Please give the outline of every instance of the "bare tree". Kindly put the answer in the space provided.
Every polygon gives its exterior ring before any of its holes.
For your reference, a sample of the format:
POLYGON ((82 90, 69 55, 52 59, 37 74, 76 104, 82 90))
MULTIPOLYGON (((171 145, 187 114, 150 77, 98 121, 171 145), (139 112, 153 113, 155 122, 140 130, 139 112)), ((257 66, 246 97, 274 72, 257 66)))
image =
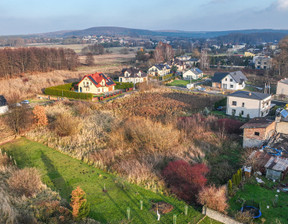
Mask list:
POLYGON ((91 66, 95 65, 95 61, 92 53, 88 53, 86 54, 86 58, 85 62, 87 66, 91 66))
POLYGON ((200 61, 200 65, 201 69, 208 69, 209 67, 209 61, 207 53, 207 50, 206 49, 202 49, 201 52, 200 61))

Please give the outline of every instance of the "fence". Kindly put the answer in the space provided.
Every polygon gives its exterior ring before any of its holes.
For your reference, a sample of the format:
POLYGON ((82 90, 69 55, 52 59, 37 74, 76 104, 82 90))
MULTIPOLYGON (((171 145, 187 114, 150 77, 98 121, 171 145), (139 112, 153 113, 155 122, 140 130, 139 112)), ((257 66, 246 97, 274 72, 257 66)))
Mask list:
POLYGON ((225 215, 221 213, 211 209, 205 206, 203 206, 202 210, 202 214, 203 214, 217 221, 221 222, 225 224, 243 224, 239 222, 230 217, 225 215))

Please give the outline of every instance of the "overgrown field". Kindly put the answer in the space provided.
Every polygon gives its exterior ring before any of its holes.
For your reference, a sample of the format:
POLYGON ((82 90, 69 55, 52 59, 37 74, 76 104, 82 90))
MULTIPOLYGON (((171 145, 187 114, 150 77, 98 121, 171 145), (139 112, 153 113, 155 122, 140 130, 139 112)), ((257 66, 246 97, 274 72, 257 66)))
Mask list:
MULTIPOLYGON (((10 153, 16 160, 19 167, 35 167, 41 171, 43 182, 53 189, 59 191, 62 197, 69 201, 69 196, 72 190, 79 186, 87 193, 87 199, 91 206, 90 218, 91 217, 103 223, 148 223, 158 223, 156 212, 151 207, 158 202, 163 201, 172 205, 175 208, 167 214, 162 215, 160 223, 172 223, 173 215, 177 214, 177 223, 195 223, 204 216, 189 206, 187 217, 184 214, 185 203, 174 198, 164 196, 160 194, 153 193, 135 185, 130 184, 120 178, 88 165, 78 160, 71 158, 41 144, 23 138, 8 144, 2 147, 10 153), (131 210, 131 221, 127 222, 127 210, 128 206, 131 210), (143 210, 140 210, 140 200, 143 200, 143 210)), ((207 218, 202 223, 219 223, 207 218)))

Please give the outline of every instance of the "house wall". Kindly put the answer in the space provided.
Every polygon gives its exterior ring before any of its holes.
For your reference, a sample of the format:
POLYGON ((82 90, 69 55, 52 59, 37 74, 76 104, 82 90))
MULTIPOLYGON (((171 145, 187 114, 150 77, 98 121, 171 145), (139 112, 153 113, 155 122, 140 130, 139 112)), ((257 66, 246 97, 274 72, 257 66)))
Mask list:
POLYGON ((136 78, 132 77, 127 78, 125 77, 119 77, 119 81, 121 82, 128 83, 126 82, 135 83, 141 83, 147 81, 147 77, 134 77, 136 78))
POLYGON ((260 146, 274 134, 276 127, 276 123, 274 122, 272 122, 268 127, 264 128, 245 128, 243 131, 243 146, 244 148, 249 147, 258 147, 260 146), (259 136, 254 134, 257 132, 259 133, 259 136))
POLYGON ((8 112, 8 106, 0 106, 0 114, 4 114, 4 113, 8 112))
POLYGON ((221 88, 221 83, 213 82, 212 85, 213 88, 221 88))
POLYGON ((288 84, 284 83, 280 81, 278 81, 277 85, 277 89, 276 94, 279 95, 284 95, 288 96, 288 84))
MULTIPOLYGON (((78 86, 78 92, 80 92, 80 88, 82 88, 82 92, 85 93, 89 93, 98 94, 111 91, 114 91, 114 86, 106 87, 107 86, 100 87, 96 87, 91 81, 88 77, 85 77, 80 83, 78 86)), ((105 85, 105 81, 103 79, 103 85, 105 85)))
POLYGON ((167 70, 165 66, 163 69, 164 70, 158 70, 160 69, 156 68, 156 66, 152 66, 148 71, 149 76, 150 75, 157 76, 155 75, 162 76, 166 75, 170 73, 170 71, 168 68, 167 70))
POLYGON ((245 88, 245 82, 243 82, 243 85, 238 83, 229 75, 228 75, 222 79, 221 84, 221 88, 225 89, 234 90, 240 90, 245 88))
POLYGON ((277 122, 276 125, 276 129, 277 133, 288 134, 288 122, 277 122))
POLYGON ((190 78, 191 75, 191 78, 195 80, 203 77, 203 73, 198 75, 194 74, 191 70, 186 71, 183 75, 183 79, 189 80, 190 78))
POLYGON ((227 99, 227 105, 226 114, 231 115, 233 114, 233 110, 235 110, 235 116, 239 116, 240 112, 242 117, 247 117, 247 114, 249 114, 250 118, 259 117, 264 117, 268 115, 270 109, 271 101, 271 96, 262 101, 254 99, 242 98, 238 97, 228 96, 227 99), (236 101, 236 106, 232 105, 232 101, 236 101), (242 103, 244 103, 244 106, 242 106, 242 103), (266 102, 268 103, 266 106, 266 102))

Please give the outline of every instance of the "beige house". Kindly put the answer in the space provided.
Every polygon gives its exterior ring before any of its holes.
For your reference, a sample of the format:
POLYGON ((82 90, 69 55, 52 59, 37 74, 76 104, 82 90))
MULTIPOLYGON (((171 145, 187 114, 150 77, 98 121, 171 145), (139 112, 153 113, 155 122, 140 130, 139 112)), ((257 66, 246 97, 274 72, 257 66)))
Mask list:
POLYGON ((200 69, 196 68, 193 68, 183 73, 183 79, 187 80, 191 79, 195 79, 194 80, 202 78, 204 74, 203 73, 200 69))
POLYGON ((259 117, 263 117, 267 116, 270 110, 271 104, 271 95, 269 94, 260 93, 256 92, 241 91, 237 91, 227 96, 227 103, 226 114, 231 115, 246 117, 248 116, 251 118, 259 117))
POLYGON ((115 84, 111 78, 106 76, 102 73, 97 73, 93 74, 85 75, 79 83, 77 84, 78 88, 78 92, 88 93, 99 94, 103 93, 108 92, 114 91, 115 84))
POLYGON ((124 83, 128 82, 133 83, 139 83, 146 82, 148 78, 147 79, 147 74, 138 69, 134 68, 129 68, 127 69, 123 69, 122 72, 122 76, 119 77, 119 82, 124 82, 124 83))
POLYGON ((164 76, 170 73, 170 69, 171 69, 169 65, 165 64, 158 64, 156 65, 155 65, 150 68, 149 67, 148 74, 148 75, 157 76, 164 76))
POLYGON ((253 56, 253 61, 256 69, 270 69, 272 66, 272 58, 268 56, 255 56, 254 58, 253 56))
POLYGON ((288 78, 284 78, 286 79, 283 79, 279 81, 278 81, 277 85, 277 89, 276 94, 279 95, 283 95, 288 96, 288 78))

